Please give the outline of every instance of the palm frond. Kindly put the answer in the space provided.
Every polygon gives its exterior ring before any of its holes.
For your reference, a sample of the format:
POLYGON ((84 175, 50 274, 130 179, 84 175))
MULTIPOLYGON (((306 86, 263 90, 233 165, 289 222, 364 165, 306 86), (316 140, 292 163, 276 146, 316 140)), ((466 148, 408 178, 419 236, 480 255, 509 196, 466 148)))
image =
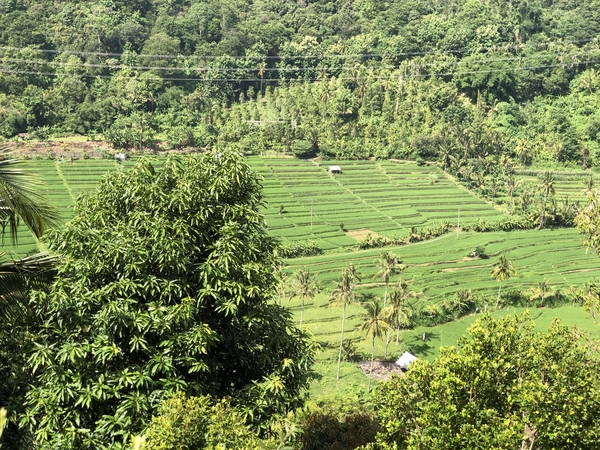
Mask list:
POLYGON ((20 223, 26 225, 37 238, 41 237, 46 229, 59 223, 59 212, 48 205, 38 191, 41 184, 32 173, 16 166, 20 164, 19 160, 10 158, 11 154, 7 149, 0 147, 0 230, 3 240, 7 231, 14 245, 17 240, 17 229, 20 223))
MULTIPOLYGON (((40 253, 13 261, 5 261, 0 263, 0 322, 14 326, 30 324, 39 320, 30 306, 29 296, 32 289, 41 289, 51 283, 56 273, 55 269, 58 258, 44 253, 40 253)), ((1 252, 0 258, 5 255, 1 252)))

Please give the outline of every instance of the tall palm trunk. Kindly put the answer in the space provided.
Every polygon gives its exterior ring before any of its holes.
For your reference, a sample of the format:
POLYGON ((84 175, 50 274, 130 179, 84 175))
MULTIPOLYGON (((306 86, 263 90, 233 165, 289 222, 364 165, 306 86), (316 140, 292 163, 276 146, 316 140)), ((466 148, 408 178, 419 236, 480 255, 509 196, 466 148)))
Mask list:
POLYGON ((346 305, 344 302, 343 309, 342 328, 341 333, 341 337, 339 351, 338 358, 337 375, 337 379, 339 382, 340 376, 340 372, 341 358, 343 345, 345 321, 346 309, 346 305))
POLYGON ((390 337, 390 331, 388 328, 386 338, 386 342, 384 354, 384 359, 387 358, 388 349, 390 337))
POLYGON ((502 284, 502 281, 500 281, 497 300, 496 307, 497 309, 499 304, 500 298, 502 284))
POLYGON ((388 291, 388 284, 387 280, 385 284, 384 299, 383 308, 385 308, 387 299, 388 291))
POLYGON ((303 321, 304 307, 304 297, 302 297, 301 310, 300 325, 300 329, 302 326, 303 321))
POLYGON ((372 375, 373 364, 374 358, 374 347, 375 337, 373 334, 372 339, 372 353, 371 358, 369 375, 368 388, 368 393, 370 392, 370 388, 372 375))
MULTIPOLYGON (((385 286, 384 297, 384 301, 383 306, 385 309, 387 299, 388 291, 388 283, 386 280, 385 286)), ((389 342, 389 329, 387 332, 385 349, 384 354, 384 358, 387 358, 387 354, 389 342)))

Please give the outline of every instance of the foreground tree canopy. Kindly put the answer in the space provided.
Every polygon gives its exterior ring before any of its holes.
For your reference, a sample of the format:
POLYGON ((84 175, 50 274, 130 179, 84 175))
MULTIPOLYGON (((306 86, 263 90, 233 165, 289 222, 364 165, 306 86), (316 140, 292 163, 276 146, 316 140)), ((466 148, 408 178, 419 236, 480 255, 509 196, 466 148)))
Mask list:
POLYGON ((370 448, 427 449, 595 449, 600 439, 600 361, 596 347, 578 329, 571 330, 555 322, 546 333, 535 332, 533 322, 526 316, 512 315, 497 320, 487 315, 476 322, 459 342, 460 349, 445 347, 432 363, 421 360, 413 364, 405 377, 395 378, 378 389, 379 418, 385 431, 379 435, 378 444, 370 448))
POLYGON ((193 157, 170 157, 160 168, 145 158, 132 169, 106 176, 95 193, 79 199, 76 215, 63 231, 51 235, 51 248, 62 256, 57 278, 49 291, 37 292, 32 303, 46 324, 37 338, 36 351, 29 360, 37 381, 27 395, 27 422, 31 425, 40 448, 119 448, 129 435, 143 430, 160 401, 172 391, 235 398, 250 421, 267 426, 271 417, 302 405, 314 354, 311 340, 293 325, 288 312, 269 301, 276 286, 276 242, 267 236, 262 216, 257 212, 261 199, 260 182, 237 153, 221 153, 193 157))

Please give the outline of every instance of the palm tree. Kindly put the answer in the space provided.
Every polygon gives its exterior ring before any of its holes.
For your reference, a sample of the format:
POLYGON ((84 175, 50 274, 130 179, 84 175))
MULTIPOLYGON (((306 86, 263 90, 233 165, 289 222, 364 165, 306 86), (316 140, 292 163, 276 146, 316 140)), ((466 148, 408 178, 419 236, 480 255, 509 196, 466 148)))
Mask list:
POLYGON ((261 77, 260 88, 261 95, 263 92, 263 87, 264 75, 266 71, 266 62, 264 61, 262 61, 259 67, 258 75, 261 77))
POLYGON ((595 185, 595 182, 593 174, 590 174, 590 175, 586 183, 586 188, 587 186, 586 193, 591 192, 595 185))
POLYGON ((343 306, 343 311, 341 335, 338 358, 337 375, 337 380, 339 380, 340 376, 341 357, 342 353, 344 337, 346 310, 347 305, 354 303, 356 296, 354 290, 355 284, 355 280, 358 279, 354 265, 350 264, 346 269, 344 269, 336 283, 336 287, 332 292, 330 298, 330 305, 335 307, 341 305, 343 306))
POLYGON ((508 191, 510 199, 509 210, 509 214, 512 215, 514 211, 514 192, 520 183, 520 181, 515 179, 514 175, 510 174, 512 175, 507 176, 505 183, 508 189, 508 191))
POLYGON ((283 269, 283 264, 279 264, 276 270, 275 274, 277 279, 277 283, 275 287, 275 291, 277 295, 279 306, 283 305, 282 304, 282 299, 285 298, 288 293, 288 278, 286 273, 283 269))
MULTIPOLYGON (((396 325, 396 345, 399 341, 399 332, 401 328, 410 325, 410 320, 413 314, 413 307, 408 303, 408 299, 416 297, 417 293, 410 291, 408 282, 402 277, 396 284, 394 289, 391 291, 388 305, 384 311, 384 316, 389 325, 394 324, 396 325)), ((386 343, 386 355, 389 342, 389 331, 388 333, 386 343)))
POLYGON ((298 295, 302 302, 300 322, 300 327, 302 327, 305 299, 313 299, 319 291, 314 277, 306 267, 302 268, 295 275, 294 286, 295 284, 295 291, 291 297, 290 300, 298 295))
POLYGON ((543 228, 545 225, 546 213, 546 205, 548 196, 555 193, 554 184, 554 175, 552 172, 546 171, 542 180, 542 184, 539 186, 539 190, 543 193, 543 198, 542 211, 541 211, 539 228, 543 228))
MULTIPOLYGON (((57 257, 48 255, 44 253, 39 253, 14 261, 0 262, 0 323, 8 324, 12 327, 19 326, 28 326, 38 321, 38 317, 29 305, 29 294, 31 289, 41 289, 52 281, 56 273, 55 268, 57 257)), ((0 252, 0 259, 4 256, 4 252, 0 252)))
POLYGON ((526 214, 532 202, 532 195, 530 191, 526 190, 525 189, 521 195, 521 207, 523 214, 526 214))
MULTIPOLYGON (((31 173, 17 167, 20 161, 10 158, 11 154, 4 148, 0 147, 0 222, 2 226, 1 236, 3 242, 7 233, 13 245, 18 243, 18 227, 22 222, 38 240, 48 228, 59 223, 58 212, 46 204, 43 198, 36 190, 40 185, 31 173)), ((20 322, 26 321, 34 316, 28 305, 28 292, 32 287, 36 287, 51 280, 53 276, 53 270, 56 259, 45 254, 37 254, 15 261, 5 261, 0 264, 0 315, 2 320, 9 320, 14 324, 16 319, 20 322)), ((5 252, 0 252, 0 260, 5 256, 5 252)))
POLYGON ((539 298, 541 301, 541 306, 544 306, 544 300, 548 297, 552 295, 554 289, 550 285, 550 280, 546 279, 538 283, 532 290, 529 300, 531 301, 535 300, 539 298))
POLYGON ((374 357, 374 347, 375 339, 377 338, 381 339, 384 333, 390 326, 381 318, 382 312, 382 308, 379 302, 376 302, 368 302, 363 304, 366 312, 362 314, 363 322, 360 327, 360 333, 364 332, 367 338, 371 337, 372 343, 372 347, 370 367, 368 387, 368 392, 370 392, 371 377, 372 373, 374 357))
POLYGON ((8 226, 8 233, 13 244, 17 244, 17 228, 22 221, 36 238, 40 238, 46 229, 57 224, 59 217, 58 213, 44 202, 43 198, 36 190, 40 185, 31 173, 16 167, 20 162, 15 159, 9 159, 10 153, 0 146, 0 221, 3 225, 2 230, 2 238, 5 237, 6 226, 8 226))
POLYGON ((500 284, 499 285, 498 296, 497 300, 496 307, 498 307, 501 292, 502 282, 509 279, 512 275, 516 275, 516 271, 512 262, 512 261, 506 259, 505 256, 501 256, 493 271, 492 272, 491 277, 496 279, 500 284))
POLYGON ((375 263, 379 266, 380 270, 376 274, 374 278, 382 277, 380 278, 385 284, 385 288, 383 308, 386 306, 389 282, 390 278, 398 272, 398 268, 397 266, 400 262, 397 257, 390 252, 383 252, 378 259, 375 260, 375 263))

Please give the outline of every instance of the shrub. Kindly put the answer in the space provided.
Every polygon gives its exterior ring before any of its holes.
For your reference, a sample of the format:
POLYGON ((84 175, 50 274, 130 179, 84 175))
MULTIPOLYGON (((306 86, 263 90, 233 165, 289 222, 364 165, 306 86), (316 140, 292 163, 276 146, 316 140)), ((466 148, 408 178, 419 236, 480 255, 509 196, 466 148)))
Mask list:
POLYGON ((317 411, 309 414, 302 423, 303 432, 301 438, 302 450, 350 450, 374 441, 376 435, 380 428, 379 424, 374 417, 366 412, 354 412, 346 416, 341 420, 333 413, 329 413, 321 411, 317 411))
POLYGON ((251 429, 244 425, 245 421, 242 412, 231 406, 227 400, 214 401, 210 396, 192 397, 186 398, 184 394, 180 392, 160 404, 158 416, 153 417, 150 425, 146 431, 146 443, 143 450, 173 450, 228 449, 253 450, 261 447, 259 439, 251 429))
POLYGON ((313 241, 297 241, 285 246, 281 247, 279 253, 282 258, 295 258, 309 256, 314 256, 322 254, 323 250, 313 241))

